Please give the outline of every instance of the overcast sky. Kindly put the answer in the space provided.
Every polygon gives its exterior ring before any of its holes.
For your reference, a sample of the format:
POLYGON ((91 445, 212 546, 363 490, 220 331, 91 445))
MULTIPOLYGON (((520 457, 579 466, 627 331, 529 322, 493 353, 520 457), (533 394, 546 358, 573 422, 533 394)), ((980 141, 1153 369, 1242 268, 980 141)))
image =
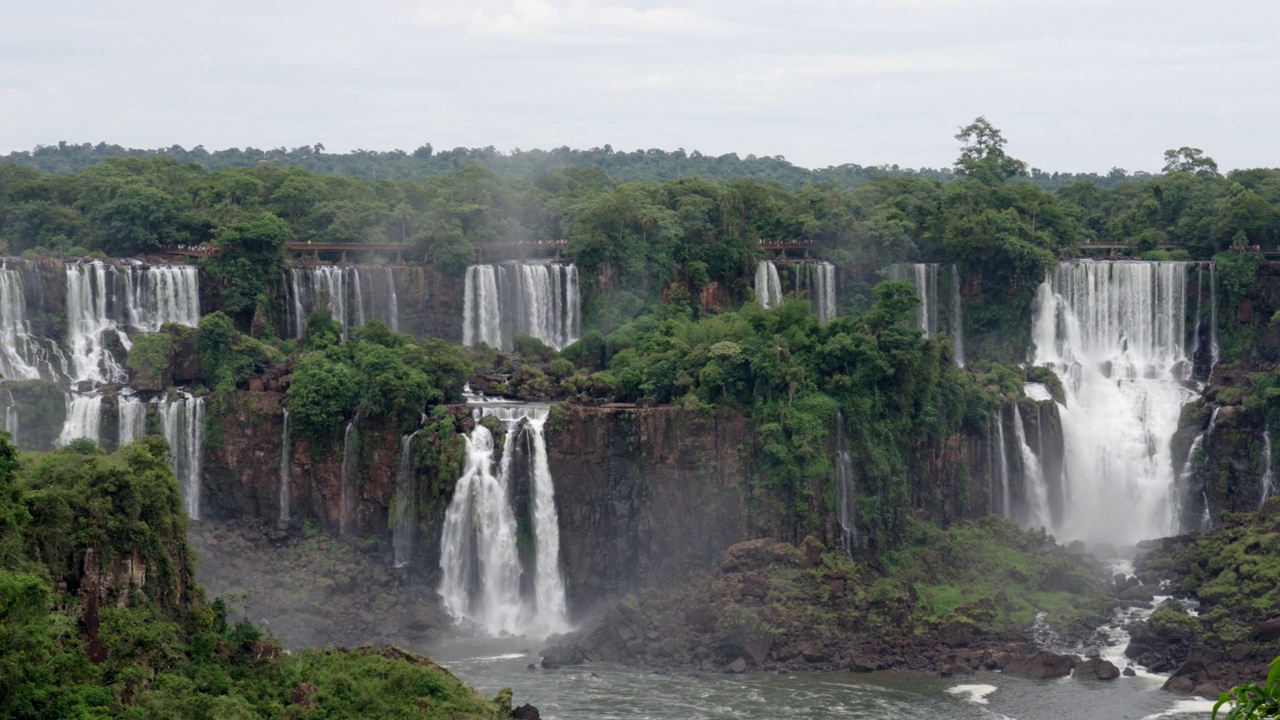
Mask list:
POLYGON ((851 163, 943 167, 955 161, 957 128, 982 114, 1005 133, 1008 153, 1044 170, 1104 172, 1112 167, 1158 172, 1164 149, 1188 145, 1201 148, 1224 168, 1280 166, 1280 3, 1269 0, 901 0, 594 2, 571 0, 345 0, 174 0, 142 2, 0 0, 0 153, 63 141, 113 143, 135 147, 289 147, 320 142, 329 150, 494 146, 499 149, 602 146, 783 156, 806 168, 851 163))

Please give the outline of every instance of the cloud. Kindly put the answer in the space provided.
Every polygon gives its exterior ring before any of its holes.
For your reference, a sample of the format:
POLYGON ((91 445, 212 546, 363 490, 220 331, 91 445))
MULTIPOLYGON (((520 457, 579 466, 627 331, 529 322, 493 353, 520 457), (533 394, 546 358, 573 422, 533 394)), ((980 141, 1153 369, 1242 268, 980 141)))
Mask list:
POLYGON ((426 27, 462 29, 475 36, 507 38, 527 42, 594 44, 637 41, 644 38, 670 36, 722 37, 748 31, 748 26, 707 15, 690 8, 666 6, 648 7, 584 0, 482 0, 474 3, 429 2, 418 11, 417 20, 426 27))

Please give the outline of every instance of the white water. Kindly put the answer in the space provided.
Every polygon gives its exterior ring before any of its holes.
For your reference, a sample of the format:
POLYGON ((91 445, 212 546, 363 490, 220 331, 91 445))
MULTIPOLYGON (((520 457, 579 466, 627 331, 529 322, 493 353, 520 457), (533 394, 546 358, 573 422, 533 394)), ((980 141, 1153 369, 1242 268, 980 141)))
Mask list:
POLYGON ((413 511, 415 505, 416 477, 412 464, 412 444, 417 432, 402 437, 400 454, 395 487, 394 507, 392 518, 394 563, 395 567, 403 567, 411 562, 416 521, 416 515, 413 511))
POLYGON ((136 397, 121 395, 118 399, 117 411, 118 429, 118 446, 122 447, 131 443, 146 433, 147 403, 136 397))
POLYGON ((287 273, 289 284, 289 326, 295 337, 301 338, 305 336, 307 316, 322 308, 327 309, 334 320, 342 326, 344 337, 350 328, 362 326, 373 320, 382 321, 394 331, 399 331, 399 312, 394 271, 388 267, 345 266, 321 265, 290 268, 287 273), (382 284, 376 281, 380 275, 383 279, 382 284))
POLYGON ((343 454, 341 473, 341 491, 339 519, 340 523, 340 533, 344 536, 351 536, 355 534, 357 521, 356 515, 359 442, 358 417, 349 421, 344 431, 343 454))
POLYGON ((185 508, 190 519, 201 520, 201 486, 203 465, 205 426, 205 403, 203 397, 196 397, 186 393, 181 393, 176 397, 166 399, 160 403, 159 418, 164 436, 169 443, 174 474, 180 484, 185 508))
POLYGON ((494 440, 488 429, 478 423, 468 438, 466 463, 447 511, 441 541, 441 595, 446 609, 461 623, 470 623, 492 635, 508 634, 541 637, 567 630, 565 591, 559 564, 559 528, 543 430, 550 411, 545 405, 499 405, 490 403, 475 408, 476 417, 496 417, 506 430, 505 448, 494 472, 494 440), (523 568, 516 542, 518 521, 511 504, 513 490, 518 482, 528 486, 530 509, 529 523, 533 546, 533 568, 523 568), (532 573, 531 594, 521 593, 521 580, 524 573, 532 573), (521 448, 530 448, 532 455, 518 466, 514 458, 521 448), (528 477, 515 477, 519 472, 528 472, 528 477))
POLYGON ((1010 488, 1008 458, 1004 433, 1003 412, 1003 406, 996 416, 995 422, 996 426, 996 453, 998 457, 998 467, 999 471, 998 478, 1001 503, 999 510, 1001 515, 1006 518, 1012 518, 1012 513, 1010 505, 1010 488))
POLYGON ((776 266, 771 261, 763 260, 758 263, 755 275, 755 291, 757 299, 763 308, 768 309, 776 306, 782 302, 782 293, 780 280, 776 266))
POLYGON ((97 443, 101 443, 100 431, 102 408, 102 396, 95 394, 68 394, 66 402, 67 413, 57 445, 64 446, 77 439, 85 438, 97 443))
POLYGON ((463 344, 469 346, 484 343, 496 348, 512 350, 515 334, 525 334, 537 338, 550 347, 559 350, 576 341, 580 332, 580 303, 577 266, 546 263, 513 263, 497 265, 469 265, 465 278, 464 294, 463 344))
POLYGON ((889 277, 895 280, 911 280, 921 303, 916 309, 915 328, 921 331, 926 338, 945 333, 952 340, 956 362, 961 366, 965 364, 963 328, 963 315, 959 273, 954 265, 949 266, 950 300, 945 311, 939 289, 939 265, 927 263, 900 263, 889 266, 889 277))
POLYGON ((820 324, 826 324, 835 319, 837 310, 835 266, 831 263, 823 261, 816 263, 808 264, 811 280, 811 294, 820 324))
MULTIPOLYGON (((836 277, 835 266, 827 261, 805 261, 786 264, 785 270, 795 293, 808 298, 820 323, 825 324, 835 319, 837 312, 836 277)), ((781 276, 776 263, 765 260, 758 263, 755 276, 755 294, 762 307, 767 309, 778 306, 784 299, 781 276)))
POLYGON ((278 520, 286 524, 290 519, 291 469, 292 452, 293 448, 290 431, 289 410, 282 405, 282 425, 281 454, 279 470, 279 509, 278 520))
POLYGON ((836 419, 837 429, 837 494, 838 516, 841 532, 841 545, 845 552, 852 557, 858 548, 858 536, 856 520, 856 496, 853 481, 853 463, 844 434, 844 416, 838 410, 836 419))
POLYGON ((1012 408, 1015 438, 1018 443, 1023 466, 1022 487, 1024 506, 1020 514, 1020 525, 1031 528, 1047 528, 1052 526, 1048 497, 1048 491, 1040 460, 1027 442, 1024 426, 1020 410, 1016 404, 1012 408))
POLYGON ((1065 444, 1066 505, 1061 527, 1049 528, 1063 537, 1126 544, 1176 533, 1177 485, 1169 446, 1183 405, 1193 397, 1185 323, 1187 262, 1087 262, 1062 263, 1038 290, 1033 312, 1034 363, 1052 367, 1063 381, 1067 403, 1060 408, 1065 444))
POLYGON ((11 380, 26 380, 39 378, 44 374, 53 374, 51 363, 54 359, 45 344, 31 334, 27 315, 24 285, 21 272, 7 267, 4 263, 0 263, 0 378, 11 380))
POLYGON ((71 363, 71 381, 76 382, 88 381, 97 384, 124 382, 128 378, 125 369, 109 350, 104 337, 111 333, 126 350, 130 347, 130 339, 107 309, 111 292, 110 277, 116 274, 115 268, 98 261, 89 263, 74 263, 66 266, 67 293, 67 342, 71 363))
POLYGON ((189 326, 197 326, 201 315, 199 300, 198 269, 194 266, 178 265, 127 265, 118 271, 123 277, 127 319, 129 326, 140 331, 150 333, 157 332, 164 323, 176 323, 189 326))

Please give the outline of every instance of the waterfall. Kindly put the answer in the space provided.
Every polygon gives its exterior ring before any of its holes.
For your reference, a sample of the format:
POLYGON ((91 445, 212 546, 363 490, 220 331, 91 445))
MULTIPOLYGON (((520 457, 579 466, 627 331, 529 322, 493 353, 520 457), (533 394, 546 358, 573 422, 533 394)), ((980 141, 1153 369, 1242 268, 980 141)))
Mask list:
POLYGON ((959 273, 957 267, 953 264, 951 268, 952 304, 951 327, 955 358, 957 363, 962 368, 965 364, 962 300, 961 294, 959 273))
POLYGON ((124 280, 127 321, 129 326, 140 331, 150 333, 158 332, 163 323, 176 323, 189 326, 198 326, 200 316, 198 270, 195 266, 175 265, 156 265, 152 266, 130 265, 121 269, 124 280))
POLYGON ((963 367, 965 362, 964 349, 962 297, 960 290, 960 275, 955 265, 950 265, 948 272, 951 298, 949 310, 944 310, 939 290, 939 265, 926 263, 900 263, 889 266, 889 279, 911 281, 920 300, 916 313, 914 327, 922 332, 926 338, 945 333, 952 340, 956 362, 963 367))
POLYGON ((856 496, 853 481, 853 463, 844 434, 844 415, 838 411, 836 419, 837 447, 837 493, 838 515, 841 532, 841 547, 851 558, 858 549, 858 537, 856 521, 856 496))
POLYGON ((15 380, 40 379, 43 367, 48 369, 44 372, 51 373, 50 358, 42 343, 30 334, 29 323, 26 310, 25 289, 21 273, 0 262, 0 379, 15 380))
MULTIPOLYGON (((1178 476, 1178 492, 1188 495, 1193 491, 1193 481, 1195 477, 1195 460, 1197 451, 1206 446, 1207 441, 1215 428, 1220 406, 1213 408, 1207 428, 1194 438, 1178 476)), ((1207 495, 1203 492, 1201 496, 1204 503, 1203 512, 1200 520, 1201 530, 1207 531, 1209 527, 1209 511, 1207 495)))
POLYGON ((1272 463, 1272 450, 1269 429, 1264 431, 1264 471, 1261 480, 1261 494, 1259 506, 1260 508, 1272 494, 1274 483, 1274 473, 1272 463))
POLYGON ((67 342, 71 357, 73 382, 89 381, 95 384, 124 382, 128 375, 106 345, 106 336, 112 333, 126 351, 130 346, 129 339, 108 311, 111 289, 109 277, 116 275, 116 269, 98 261, 88 263, 74 263, 66 266, 67 293, 67 342))
POLYGON ((1024 425, 1019 407, 1013 404, 1014 435, 1019 447, 1023 470, 1022 483, 1023 507, 1021 513, 1021 525, 1032 528, 1050 528, 1052 524, 1048 500, 1048 491, 1040 459, 1027 443, 1024 425))
POLYGON ((1218 340, 1217 307, 1218 303, 1217 298, 1216 267, 1216 263, 1210 263, 1210 283, 1211 313, 1210 336, 1211 368, 1216 366, 1220 358, 1220 353, 1218 340))
POLYGON ((0 428, 9 434, 11 442, 15 447, 19 447, 19 418, 17 408, 11 392, 4 386, 0 384, 0 408, 4 409, 0 420, 0 428))
POLYGON ((467 440, 467 460, 447 511, 441 541, 441 594, 445 607, 458 621, 468 620, 489 633, 543 636, 567 630, 565 592, 559 564, 559 530, 552 483, 543 431, 550 410, 545 406, 488 404, 474 409, 476 416, 498 418, 506 432, 506 443, 495 474, 493 435, 479 422, 467 440), (529 502, 526 511, 518 513, 515 504, 527 493, 529 502), (521 548, 516 538, 530 536, 532 547, 521 548))
POLYGON ((771 261, 763 260, 758 263, 755 276, 755 290, 756 296, 762 307, 767 309, 776 306, 782 302, 782 293, 780 280, 776 266, 771 261))
POLYGON ((146 434, 147 403, 134 396, 122 396, 118 398, 117 412, 118 426, 118 446, 122 447, 131 443, 140 437, 146 434))
POLYGON ((917 309, 916 328, 920 330, 926 338, 937 334, 938 328, 936 313, 938 295, 937 290, 937 264, 916 263, 910 264, 901 263, 890 266, 891 279, 912 281, 920 301, 917 309))
POLYGON ((464 285, 463 344, 469 346, 484 343, 496 348, 510 350, 517 334, 531 335, 557 351, 576 341, 580 332, 580 304, 577 266, 546 263, 512 263, 500 265, 474 265, 468 267, 464 285))
POLYGON ((1001 501, 1000 514, 1006 518, 1012 518, 1010 503, 1010 491, 1008 459, 1004 434, 1003 407, 996 414, 997 442, 996 452, 999 460, 999 471, 998 478, 1001 501))
POLYGON ((322 308, 326 308, 333 319, 343 327, 344 338, 350 328, 362 326, 373 320, 383 321, 394 331, 399 332, 399 312, 394 273, 391 268, 381 267, 320 265, 288 268, 286 276, 288 286, 289 330, 297 338, 305 337, 307 316, 322 308), (379 293, 379 278, 385 281, 385 293, 379 293))
POLYGON ((344 434, 343 455, 341 470, 340 533, 344 536, 353 536, 357 529, 356 509, 358 489, 357 484, 359 444, 358 415, 347 423, 344 434))
POLYGON ((181 488, 185 508, 190 519, 201 520, 200 509, 205 427, 205 402, 203 397, 197 397, 182 392, 176 397, 168 398, 160 403, 159 418, 163 433, 170 447, 173 470, 181 488))
POLYGON ((292 446, 288 408, 282 405, 282 423, 281 454, 279 470, 279 513, 278 518, 280 522, 287 523, 290 519, 291 466, 292 446))
POLYGON ((95 394, 73 394, 67 394, 67 413, 57 445, 64 446, 77 439, 85 438, 99 444, 101 443, 100 431, 102 408, 102 396, 95 394))
POLYGON ((1195 395, 1186 385, 1191 379, 1191 365, 1186 353, 1186 262, 1094 262, 1062 263, 1038 289, 1033 311, 1034 363, 1052 367, 1064 382, 1067 403, 1060 407, 1066 452, 1067 502, 1061 526, 1053 529, 1068 537, 1127 544, 1176 532, 1177 487, 1169 445, 1183 405, 1195 395))
POLYGON ((814 263, 804 263, 800 266, 808 277, 808 292, 820 323, 826 324, 832 321, 836 316, 836 297, 835 266, 828 262, 823 261, 814 263))
POLYGON ((394 505, 392 516, 394 567, 404 567, 411 561, 416 519, 416 515, 413 511, 415 505, 416 477, 412 464, 412 444, 417 432, 401 437, 401 449, 396 479, 394 505))
POLYGON ((399 332, 399 314, 398 301, 394 271, 390 268, 384 268, 388 292, 388 325, 393 332, 399 332))

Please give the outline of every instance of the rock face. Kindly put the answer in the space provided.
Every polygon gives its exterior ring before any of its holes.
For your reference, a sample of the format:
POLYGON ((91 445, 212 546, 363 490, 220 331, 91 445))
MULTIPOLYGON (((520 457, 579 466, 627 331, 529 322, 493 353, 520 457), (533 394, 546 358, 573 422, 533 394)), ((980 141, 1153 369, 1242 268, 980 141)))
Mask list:
POLYGON ((563 415, 548 422, 549 467, 555 480, 563 562, 571 609, 582 609, 599 600, 607 600, 644 586, 660 586, 689 577, 690 572, 711 566, 724 549, 746 537, 744 496, 751 473, 738 449, 753 442, 746 417, 729 413, 711 417, 675 408, 593 408, 565 405, 563 415))

